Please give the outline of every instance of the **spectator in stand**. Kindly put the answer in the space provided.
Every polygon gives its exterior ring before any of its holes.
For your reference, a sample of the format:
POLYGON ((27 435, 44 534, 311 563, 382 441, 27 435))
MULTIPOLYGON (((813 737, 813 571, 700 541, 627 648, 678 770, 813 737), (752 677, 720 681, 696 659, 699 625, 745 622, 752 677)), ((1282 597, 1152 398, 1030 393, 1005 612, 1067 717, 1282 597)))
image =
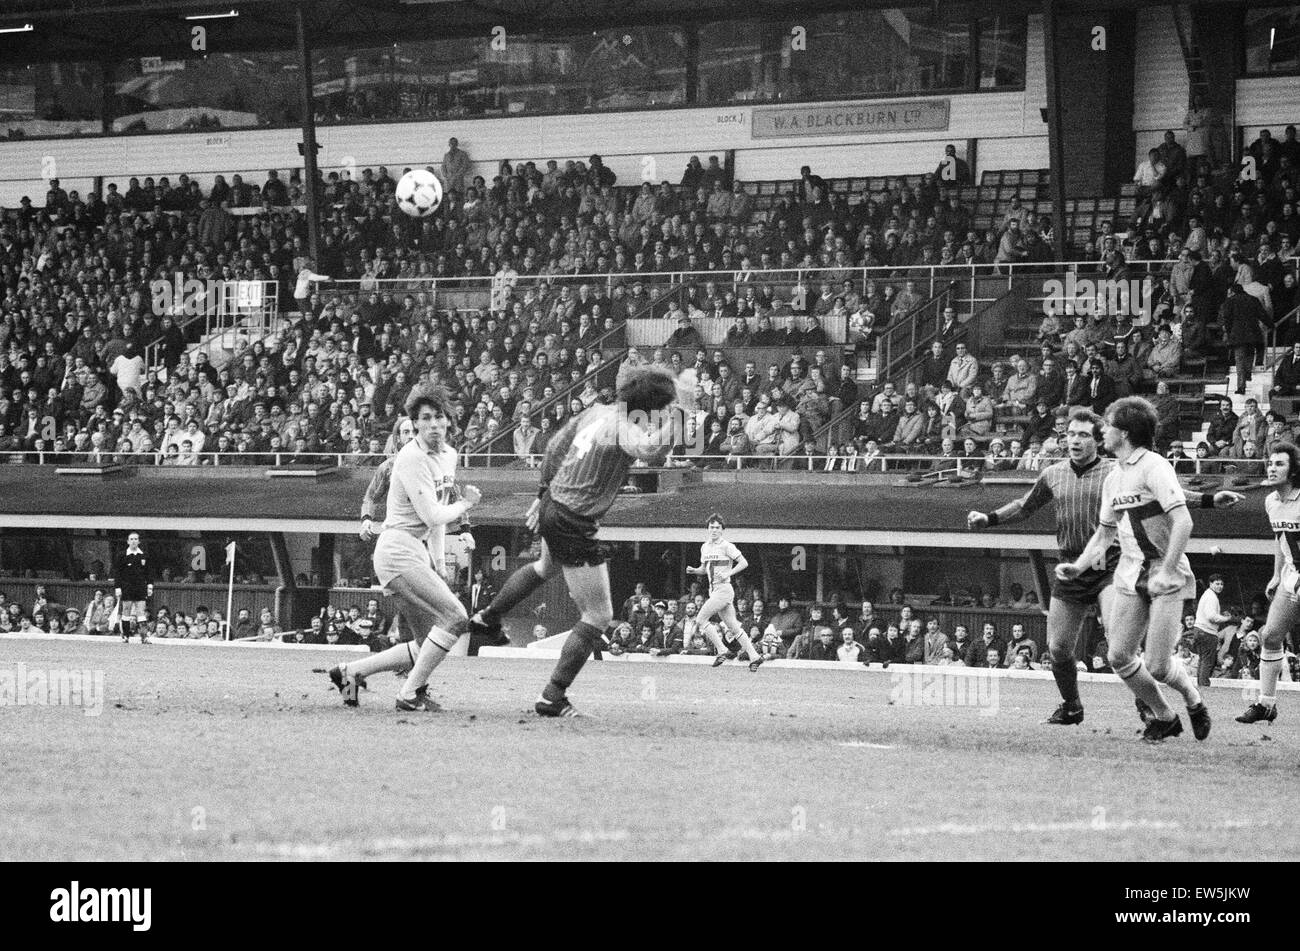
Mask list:
POLYGON ((971 170, 968 163, 956 155, 956 145, 948 144, 945 148, 945 155, 934 172, 940 183, 946 186, 964 186, 972 184, 971 170))
POLYGON ((984 395, 984 385, 977 380, 970 388, 970 398, 966 401, 964 412, 966 423, 958 431, 959 436, 978 438, 986 436, 992 432, 995 414, 995 408, 991 399, 984 395))
POLYGON ((448 149, 442 158, 442 178, 448 192, 464 194, 466 190, 466 180, 472 169, 472 163, 467 153, 460 149, 459 140, 455 137, 449 138, 448 149))
POLYGON ((1291 344, 1291 349, 1280 359, 1274 370, 1273 385, 1270 392, 1276 396, 1295 396, 1300 390, 1300 339, 1291 344))
POLYGON ((690 317, 685 313, 681 313, 677 320, 677 328, 670 336, 665 344, 665 348, 676 349, 687 349, 694 351, 705 346, 703 337, 699 330, 691 325, 690 317))
POLYGON ((1244 395, 1251 379, 1256 350, 1259 346, 1261 338, 1261 329, 1269 320, 1269 316, 1258 298, 1247 293, 1240 283, 1234 283, 1230 289, 1229 296, 1221 308, 1220 318, 1226 329, 1226 341, 1233 353, 1237 379, 1236 394, 1244 395))
POLYGON ((863 652, 862 646, 856 642, 855 633, 852 627, 846 627, 841 630, 841 642, 836 651, 837 658, 840 662, 853 663, 859 662, 863 652))
POLYGON ((1153 380, 1160 377, 1174 377, 1181 371, 1182 355, 1181 344, 1174 337, 1169 327, 1164 324, 1157 332, 1155 344, 1148 355, 1146 363, 1148 369, 1147 380, 1153 380))
POLYGON ((1219 414, 1210 421, 1206 439, 1215 455, 1228 455, 1236 431, 1236 427, 1239 420, 1232 408, 1230 400, 1222 399, 1219 403, 1219 414))
POLYGON ((970 393, 973 386, 978 378, 980 369, 978 361, 969 352, 966 344, 958 341, 955 345, 955 355, 950 363, 947 378, 955 390, 965 399, 970 393))
POLYGON ((938 619, 932 617, 927 620, 926 627, 923 663, 930 665, 937 664, 944 649, 951 647, 949 636, 941 630, 938 619))

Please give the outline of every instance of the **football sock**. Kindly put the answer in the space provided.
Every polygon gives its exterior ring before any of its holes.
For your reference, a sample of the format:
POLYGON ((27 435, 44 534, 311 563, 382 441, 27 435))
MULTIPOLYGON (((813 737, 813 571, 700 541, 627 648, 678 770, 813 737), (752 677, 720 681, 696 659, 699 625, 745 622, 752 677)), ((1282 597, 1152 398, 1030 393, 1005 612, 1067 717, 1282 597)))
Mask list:
POLYGON ((1051 668, 1060 694, 1063 700, 1072 707, 1080 705, 1080 698, 1078 688, 1078 673, 1076 663, 1072 658, 1062 661, 1052 660, 1051 668))
POLYGON ((431 629, 421 646, 410 674, 399 692, 400 697, 407 700, 413 700, 418 689, 426 685, 433 670, 444 660, 455 643, 457 637, 436 626, 431 629))
POLYGON ((531 563, 516 570, 506 581, 501 590, 493 599, 489 605, 480 612, 485 620, 492 622, 498 621, 502 615, 521 602, 530 594, 542 586, 545 580, 537 572, 531 563))
POLYGON ((572 629, 562 649, 560 658, 542 695, 547 701, 555 702, 563 698, 567 689, 572 683, 582 668, 593 649, 601 640, 602 632, 594 626, 580 620, 572 629))
POLYGON ((368 677, 374 674, 386 671, 397 671, 410 669, 414 664, 417 654, 417 646, 412 642, 403 642, 359 660, 340 665, 345 673, 350 676, 368 677))
POLYGON ((736 634, 735 638, 739 643, 748 658, 751 662, 758 659, 759 655, 747 634, 742 632, 736 634))
POLYGON ((1140 659, 1125 667, 1131 667, 1131 671, 1127 673, 1116 671, 1135 695, 1149 706, 1156 718, 1165 721, 1171 720, 1176 715, 1165 699, 1158 683, 1140 659))
POLYGON ((1259 667, 1260 677, 1260 695, 1257 701, 1266 706, 1272 707, 1276 705, 1276 687, 1286 655, 1282 649, 1272 650, 1266 649, 1261 652, 1261 658, 1259 667))
POLYGON ((718 628, 712 625, 705 624, 699 628, 714 648, 715 651, 719 656, 730 652, 726 645, 718 628))
POLYGON ((1171 660, 1167 672, 1162 682, 1182 695, 1188 708, 1194 708, 1201 704, 1202 698, 1193 680, 1181 662, 1171 660))

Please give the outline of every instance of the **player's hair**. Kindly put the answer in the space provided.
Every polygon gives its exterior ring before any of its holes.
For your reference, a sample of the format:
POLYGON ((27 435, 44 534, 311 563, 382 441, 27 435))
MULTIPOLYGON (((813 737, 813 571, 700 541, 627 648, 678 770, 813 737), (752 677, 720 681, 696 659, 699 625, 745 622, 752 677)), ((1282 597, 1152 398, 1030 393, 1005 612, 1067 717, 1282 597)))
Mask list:
POLYGON ((652 365, 633 366, 625 363, 619 370, 616 382, 617 399, 627 407, 628 411, 648 412, 661 410, 673 403, 677 395, 676 381, 670 370, 652 365))
POLYGON ((1118 399, 1107 411, 1112 426, 1126 433, 1129 443, 1135 447, 1150 449, 1153 445, 1158 422, 1158 416, 1153 406, 1144 398, 1131 396, 1118 399))
POLYGON ((1286 455, 1288 459, 1288 481, 1292 488, 1300 487, 1300 447, 1289 441, 1277 441, 1269 448, 1269 455, 1280 454, 1286 455))
POLYGON ((716 522, 725 530, 726 524, 724 520, 717 512, 711 514, 706 520, 706 527, 716 522))
POLYGON ((427 405, 449 417, 453 414, 450 397, 446 390, 441 385, 429 384, 424 384, 415 387, 411 390, 403 406, 407 415, 413 422, 417 419, 422 408, 427 405))
POLYGON ((1079 407, 1069 413, 1069 420, 1090 423, 1093 429, 1093 436, 1096 441, 1101 442, 1104 424, 1104 420, 1100 415, 1085 407, 1079 407))

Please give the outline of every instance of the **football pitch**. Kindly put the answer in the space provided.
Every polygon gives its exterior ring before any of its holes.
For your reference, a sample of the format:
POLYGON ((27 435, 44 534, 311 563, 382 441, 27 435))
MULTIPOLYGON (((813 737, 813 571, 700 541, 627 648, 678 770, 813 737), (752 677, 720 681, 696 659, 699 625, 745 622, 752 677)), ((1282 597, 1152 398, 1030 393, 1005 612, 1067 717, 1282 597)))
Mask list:
POLYGON ((1279 721, 1262 729, 1232 722, 1245 704, 1238 690, 1209 688, 1215 732, 1200 744, 1189 733, 1153 747, 1137 740, 1139 724, 1129 693, 1118 682, 1082 684, 1088 719, 1079 728, 1040 725, 1057 701, 1051 681, 1003 678, 975 693, 924 693, 902 673, 779 668, 592 661, 569 693, 588 719, 540 720, 530 708, 552 665, 548 659, 451 658, 435 672, 430 693, 446 708, 441 714, 398 714, 392 707, 399 681, 391 674, 373 678, 357 709, 345 709, 318 668, 349 655, 325 651, 0 640, 0 668, 102 670, 105 696, 100 716, 69 706, 0 707, 0 860, 331 860, 802 859, 1253 860, 1294 856, 1300 833, 1287 815, 1300 767, 1300 696, 1283 693, 1279 721))

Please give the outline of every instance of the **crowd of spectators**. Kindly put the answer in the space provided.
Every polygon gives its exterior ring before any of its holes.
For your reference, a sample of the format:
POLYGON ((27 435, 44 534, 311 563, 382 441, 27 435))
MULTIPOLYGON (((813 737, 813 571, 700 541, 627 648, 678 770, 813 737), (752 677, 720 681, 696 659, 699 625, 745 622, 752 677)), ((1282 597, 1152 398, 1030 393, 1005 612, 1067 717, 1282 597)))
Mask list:
POLYGON ((528 465, 568 416, 612 394, 591 372, 624 355, 604 336, 651 303, 660 289, 643 275, 682 269, 719 272, 672 301, 678 329, 657 361, 697 374, 696 457, 714 462, 747 455, 796 457, 822 451, 821 467, 860 468, 852 459, 879 453, 965 454, 967 437, 985 454, 993 438, 1049 458, 1048 421, 1058 408, 1146 391, 1212 346, 1229 346, 1249 366, 1259 339, 1251 320, 1273 321, 1296 304, 1294 269, 1284 264, 1296 241, 1294 129, 1278 144, 1261 135, 1257 182, 1238 182, 1217 169, 1159 158, 1152 195, 1188 194, 1186 211, 1141 211, 1127 235, 1108 222, 1081 252, 1107 278, 1130 276, 1125 257, 1157 257, 1157 291, 1149 320, 1102 314, 1069 327, 1049 315, 1023 368, 959 353, 960 317, 950 311, 911 405, 857 389, 852 354, 870 352, 876 335, 922 301, 913 270, 933 265, 1051 260, 1052 221, 1012 199, 990 229, 974 229, 972 211, 936 172, 854 203, 806 165, 793 187, 766 212, 714 156, 690 162, 680 182, 623 189, 598 154, 583 162, 504 162, 489 184, 454 139, 438 168, 449 186, 439 213, 421 221, 396 213, 389 169, 365 169, 353 182, 332 171, 318 183, 323 209, 320 254, 308 256, 301 184, 272 171, 261 185, 218 175, 208 190, 188 176, 138 180, 83 197, 52 180, 42 207, 25 200, 0 225, 0 452, 44 451, 58 458, 124 459, 144 452, 169 465, 208 464, 214 454, 280 453, 298 462, 326 453, 369 463, 383 452, 405 394, 418 382, 436 376, 458 397, 464 444, 503 451, 495 436, 525 419, 506 451, 528 465), (179 273, 189 278, 274 281, 296 318, 218 368, 194 350, 153 287, 179 273), (384 278, 481 277, 486 305, 466 312, 441 308, 432 292, 392 290, 384 278), (727 347, 769 343, 817 352, 781 365, 722 373, 727 347), (704 315, 733 320, 724 348, 708 354, 693 323, 704 315), (872 399, 849 438, 813 438, 836 413, 864 403, 872 399), (822 321, 845 321, 848 351, 830 345, 822 321), (779 279, 809 268, 825 269, 790 294, 779 279), (860 265, 892 268, 864 286, 847 272, 860 265))
MULTIPOLYGON (((736 612, 742 626, 765 659, 813 660, 887 666, 898 663, 981 668, 1051 669, 1041 635, 1032 636, 1018 614, 1028 617, 1041 611, 1036 596, 1013 584, 1001 599, 996 593, 954 594, 946 591, 912 602, 900 589, 891 590, 888 604, 880 612, 870 600, 854 606, 837 594, 827 603, 798 604, 788 592, 772 601, 756 588, 737 599, 736 612), (964 607, 1001 609, 976 625, 955 624, 945 631, 944 612, 964 607)), ((611 654, 642 653, 654 656, 714 654, 698 615, 706 596, 696 583, 678 597, 655 597, 643 582, 623 604, 611 640, 611 654)), ((1199 657, 1208 651, 1213 658, 1203 677, 1257 678, 1260 643, 1257 632, 1268 604, 1258 600, 1245 611, 1238 607, 1204 625, 1214 629, 1209 647, 1197 639, 1196 614, 1189 614, 1184 622, 1188 632, 1179 645, 1179 656, 1197 677, 1199 657)), ((1101 673, 1109 672, 1104 629, 1098 626, 1080 661, 1081 669, 1101 673)), ((1294 644, 1287 643, 1291 678, 1300 679, 1294 644)), ((730 642, 730 634, 723 628, 724 640, 730 642)))

